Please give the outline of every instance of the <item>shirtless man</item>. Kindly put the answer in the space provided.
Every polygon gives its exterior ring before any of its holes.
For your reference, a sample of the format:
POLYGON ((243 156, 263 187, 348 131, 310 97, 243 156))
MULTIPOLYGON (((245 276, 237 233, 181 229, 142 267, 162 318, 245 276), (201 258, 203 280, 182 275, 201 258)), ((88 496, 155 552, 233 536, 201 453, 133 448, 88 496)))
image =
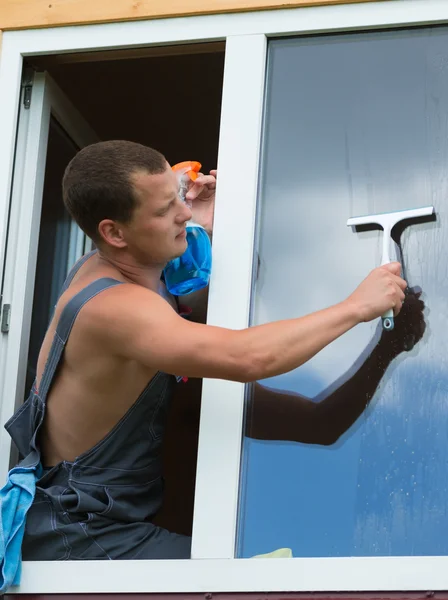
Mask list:
MULTIPOLYGON (((95 144, 80 151, 67 167, 63 183, 64 203, 74 219, 97 246, 97 251, 83 258, 69 276, 41 348, 36 379, 29 400, 6 425, 26 464, 41 464, 35 499, 28 513, 23 548, 23 560, 185 558, 190 556, 190 538, 165 531, 151 522, 162 504, 161 448, 169 399, 176 377, 204 377, 253 382, 295 369, 357 324, 375 319, 391 307, 398 316, 405 298, 406 283, 401 277, 398 262, 374 270, 344 302, 307 316, 235 331, 188 321, 179 316, 175 300, 161 293, 161 273, 166 263, 186 250, 186 223, 193 213, 178 197, 178 180, 163 156, 152 149, 131 142, 113 141, 95 144)), ((199 177, 189 192, 195 220, 211 231, 216 171, 199 177)), ((310 400, 280 393, 282 409, 274 420, 280 436, 282 415, 290 437, 294 438, 294 423, 284 410, 290 408, 298 415, 312 412, 310 400)), ((393 354, 380 363, 376 356, 375 377, 368 390, 339 427, 346 430, 366 406, 393 354)), ((275 406, 268 392, 259 398, 262 414, 275 406)), ((362 368, 358 383, 367 377, 368 360, 362 368)))

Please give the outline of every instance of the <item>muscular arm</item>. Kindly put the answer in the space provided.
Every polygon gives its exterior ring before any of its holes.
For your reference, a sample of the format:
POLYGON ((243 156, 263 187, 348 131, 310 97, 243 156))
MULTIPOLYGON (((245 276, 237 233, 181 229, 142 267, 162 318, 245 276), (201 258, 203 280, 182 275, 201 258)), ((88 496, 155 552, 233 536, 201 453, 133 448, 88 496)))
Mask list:
POLYGON ((124 284, 102 293, 100 303, 94 299, 88 304, 89 327, 99 344, 114 355, 139 362, 150 370, 158 370, 189 377, 206 377, 248 382, 281 374, 296 368, 307 361, 323 348, 361 321, 373 319, 392 307, 397 316, 400 310, 406 284, 397 274, 400 266, 395 263, 374 270, 348 299, 331 307, 306 316, 248 328, 238 331, 189 322, 181 318, 170 305, 156 293, 137 285, 124 284))
POLYGON ((395 331, 384 333, 373 350, 367 349, 366 357, 352 375, 334 389, 325 393, 323 400, 316 402, 296 394, 270 389, 256 382, 252 387, 247 420, 247 433, 249 437, 266 440, 283 440, 314 444, 330 445, 337 441, 342 434, 347 431, 362 413, 372 399, 383 376, 392 360, 402 352, 410 350, 421 338, 425 329, 423 314, 424 303, 419 299, 421 295, 409 292, 401 314, 396 320, 395 331))
POLYGON ((189 377, 206 377, 249 382, 283 373, 301 365, 332 341, 357 324, 360 320, 356 306, 350 302, 345 302, 307 316, 248 328, 243 330, 232 330, 189 322, 179 316, 166 301, 157 294, 139 286, 124 284, 102 293, 101 302, 93 300, 89 303, 89 327, 92 332, 109 351, 126 359, 135 360, 151 369, 189 377))

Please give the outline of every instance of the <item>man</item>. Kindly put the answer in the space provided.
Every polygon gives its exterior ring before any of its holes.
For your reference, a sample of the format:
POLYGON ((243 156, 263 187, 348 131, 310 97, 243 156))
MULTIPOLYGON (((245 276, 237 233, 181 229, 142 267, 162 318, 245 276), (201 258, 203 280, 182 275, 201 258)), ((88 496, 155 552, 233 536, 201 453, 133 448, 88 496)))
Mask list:
MULTIPOLYGON (((190 539, 159 528, 151 522, 162 504, 161 452, 168 401, 177 377, 207 377, 252 382, 293 370, 358 323, 375 319, 391 307, 398 316, 405 298, 406 283, 400 276, 400 266, 396 263, 374 270, 344 302, 308 316, 236 331, 190 322, 179 316, 176 301, 161 288, 161 274, 166 263, 186 251, 186 223, 192 216, 211 232, 216 171, 199 177, 187 195, 193 203, 192 211, 179 199, 177 178, 163 156, 154 150, 131 142, 113 141, 92 145, 79 152, 67 167, 63 182, 64 203, 74 219, 97 246, 97 251, 83 258, 69 276, 39 354, 36 381, 29 400, 7 425, 24 461, 40 460, 44 470, 37 483, 36 497, 28 513, 23 548, 24 560, 183 558, 190 556, 190 539)), ((315 415, 311 401, 290 395, 272 393, 260 387, 259 414, 266 415, 279 398, 281 410, 276 412, 271 433, 259 416, 259 435, 270 437, 287 433, 296 440, 290 414, 315 415)), ((345 430, 361 412, 372 395, 392 355, 375 370, 376 375, 360 401, 352 402, 349 414, 338 427, 345 430)))

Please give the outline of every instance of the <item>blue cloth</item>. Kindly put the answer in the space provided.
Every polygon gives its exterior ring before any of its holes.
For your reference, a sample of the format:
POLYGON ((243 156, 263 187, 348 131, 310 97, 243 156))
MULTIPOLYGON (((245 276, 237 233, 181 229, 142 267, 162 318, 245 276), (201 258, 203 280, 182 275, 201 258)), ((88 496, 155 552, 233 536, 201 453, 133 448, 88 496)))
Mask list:
POLYGON ((19 584, 21 575, 21 547, 25 529, 26 515, 34 499, 36 488, 36 482, 41 468, 40 464, 36 466, 16 466, 9 472, 6 485, 0 491, 0 594, 4 594, 10 586, 19 584))

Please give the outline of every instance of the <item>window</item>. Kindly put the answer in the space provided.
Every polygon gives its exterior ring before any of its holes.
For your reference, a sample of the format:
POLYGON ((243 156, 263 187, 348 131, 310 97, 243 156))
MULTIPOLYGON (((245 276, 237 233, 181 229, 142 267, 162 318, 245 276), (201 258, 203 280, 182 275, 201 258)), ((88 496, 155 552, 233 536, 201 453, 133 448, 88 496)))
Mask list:
MULTIPOLYGON (((239 329, 258 319, 271 318, 263 294, 272 294, 266 280, 273 272, 268 263, 269 222, 269 169, 264 168, 271 141, 267 135, 269 123, 262 127, 264 105, 267 113, 274 96, 269 92, 273 79, 272 48, 301 46, 312 54, 312 44, 305 36, 351 32, 365 40, 362 31, 439 24, 448 21, 448 5, 438 0, 394 0, 308 8, 82 26, 3 33, 0 73, 0 215, 7 215, 11 186, 22 58, 97 50, 124 49, 186 43, 225 42, 226 46, 218 160, 219 180, 213 243, 214 262, 207 319, 210 324, 239 329), (252 277, 256 223, 258 217, 260 268, 253 295, 252 277), (269 51, 267 89, 265 83, 268 44, 273 44, 269 51), (257 213, 257 197, 262 210, 257 213)), ((250 533, 253 502, 250 506, 253 478, 251 459, 247 438, 242 445, 245 410, 245 385, 237 383, 205 379, 203 387, 193 526, 192 561, 107 561, 51 564, 25 563, 19 593, 153 593, 293 591, 358 591, 448 590, 448 556, 414 556, 398 552, 395 557, 367 554, 349 559, 336 535, 340 556, 331 555, 321 544, 319 553, 303 549, 301 557, 294 540, 274 535, 266 522, 262 523, 258 540, 250 533), (292 547, 297 558, 285 560, 256 559, 240 560, 236 558, 275 549, 279 545, 292 547)), ((43 111, 25 144, 27 169, 21 185, 13 185, 13 208, 23 217, 20 231, 10 228, 8 244, 14 236, 16 254, 10 254, 5 268, 6 220, 0 218, 0 269, 11 278, 11 324, 9 334, 0 336, 0 418, 2 425, 11 414, 26 366, 29 325, 26 313, 35 272, 36 230, 32 228, 41 213, 36 190, 42 183, 39 161, 46 144, 39 132, 50 111, 43 111)), ((339 215, 336 203, 331 223, 326 219, 327 236, 343 237, 359 264, 359 277, 378 260, 377 233, 353 233, 345 225, 348 208, 338 196, 346 212, 339 215), (342 218, 340 234, 337 219, 342 218)), ((421 248, 421 232, 431 253, 442 243, 442 220, 405 230, 401 242, 411 254, 421 248)), ((372 332, 365 326, 347 349, 346 363, 327 358, 332 367, 330 382, 352 364, 372 332)), ((352 190, 365 190, 366 183, 352 137, 347 151, 353 168, 352 190)), ((9 439, 0 431, 0 475, 3 479, 9 458, 9 439)), ((319 302, 302 293, 296 300, 303 313, 318 308, 319 302)), ((313 397, 326 387, 322 375, 318 381, 309 376, 306 393, 313 397)), ((326 173, 326 182, 341 176, 345 165, 339 158, 326 173)), ((310 120, 324 98, 308 96, 310 120)), ((442 291, 434 290, 435 274, 424 293, 443 299, 442 291)), ((291 166, 278 174, 278 186, 291 178, 291 166)), ((331 107, 332 112, 342 109, 340 85, 332 93, 340 100, 331 107)), ((419 270, 427 272, 410 260, 408 270, 417 281, 419 270)), ((432 352, 424 340, 417 346, 417 363, 421 353, 432 352)), ((292 237, 282 228, 282 249, 287 249, 292 237)), ((345 284, 348 292, 356 276, 347 269, 345 284)), ((334 297, 344 294, 339 278, 335 277, 334 297)), ((440 161, 434 134, 430 156, 440 161)), ((302 158, 310 163, 317 154, 306 149, 302 158)), ((393 195, 393 209, 409 205, 393 195)), ((404 144, 404 156, 421 157, 404 144)), ((288 124, 292 132, 298 123, 293 113, 288 124)), ((329 456, 332 451, 325 448, 308 450, 329 456)), ((298 73, 290 72, 292 88, 297 83, 298 73)), ((390 44, 396 33, 381 33, 390 44)), ((344 42, 334 40, 334 51, 340 51, 344 42)), ((422 200, 412 188, 412 203, 422 200)), ((329 162, 333 150, 330 146, 324 149, 329 162)), ((355 137, 356 143, 365 148, 367 141, 355 137)), ((443 218, 439 202, 434 198, 439 217, 443 218)), ((320 44, 315 51, 325 53, 327 46, 320 44)), ((312 169, 304 174, 313 185, 312 169)), ((443 126, 433 121, 430 126, 441 131, 443 126)), ((285 510, 277 497, 276 511, 285 510)), ((321 115, 331 127, 331 115, 321 115)), ((410 355, 395 370, 404 369, 410 355)), ((294 139, 290 157, 299 146, 294 139)), ((443 269, 443 260, 437 258, 437 268, 443 269)), ((367 418, 374 415, 376 398, 367 418)), ((423 39, 426 34, 416 32, 415 39, 423 39)), ((380 141, 371 131, 378 151, 380 141)), ((304 232, 313 240, 311 226, 304 232)), ((381 156, 374 154, 378 170, 381 156)), ((318 208, 319 194, 311 208, 318 208)), ((300 238, 295 250, 300 255, 300 238)), ((297 178, 303 165, 297 165, 297 178)), ((354 81, 347 81, 355 92, 354 81)))
POLYGON ((381 264, 381 231, 352 232, 346 225, 348 217, 435 205, 437 222, 410 221, 399 237, 405 277, 410 287, 421 286, 426 304, 426 330, 420 342, 422 317, 415 303, 407 302, 393 332, 381 332, 381 320, 357 326, 296 371, 252 385, 248 401, 239 532, 239 555, 245 557, 289 546, 294 557, 369 556, 436 556, 448 554, 446 453, 448 449, 446 402, 448 395, 448 370, 445 325, 448 316, 446 251, 447 171, 448 29, 440 28, 321 36, 270 41, 263 153, 260 187, 258 269, 254 280, 253 325, 307 314, 345 299, 372 268, 381 264), (322 410, 313 421, 300 396, 319 402, 322 410), (378 382, 379 386, 366 411, 356 420, 378 382))
POLYGON ((61 182, 65 167, 79 149, 73 142, 53 116, 50 123, 46 164, 46 175, 44 183, 42 208, 33 303, 25 389, 27 395, 36 376, 37 359, 42 341, 67 273, 74 264, 84 253, 88 242, 84 234, 70 218, 63 205, 61 198, 61 182))
MULTIPOLYGON (((42 74, 35 75, 31 94, 33 103, 25 102, 29 92, 25 89, 33 80, 25 70, 20 101, 21 109, 19 114, 10 213, 2 291, 3 302, 10 307, 10 329, 2 332, 0 339, 0 379, 1 383, 0 404, 2 425, 23 401, 33 381, 36 356, 57 297, 59 283, 64 280, 70 263, 90 248, 90 242, 66 213, 61 202, 61 177, 66 164, 78 147, 97 140, 93 131, 51 81, 42 74)), ((1 478, 5 480, 10 463, 15 464, 17 455, 7 436, 2 432, 0 439, 2 447, 0 462, 1 478)))

